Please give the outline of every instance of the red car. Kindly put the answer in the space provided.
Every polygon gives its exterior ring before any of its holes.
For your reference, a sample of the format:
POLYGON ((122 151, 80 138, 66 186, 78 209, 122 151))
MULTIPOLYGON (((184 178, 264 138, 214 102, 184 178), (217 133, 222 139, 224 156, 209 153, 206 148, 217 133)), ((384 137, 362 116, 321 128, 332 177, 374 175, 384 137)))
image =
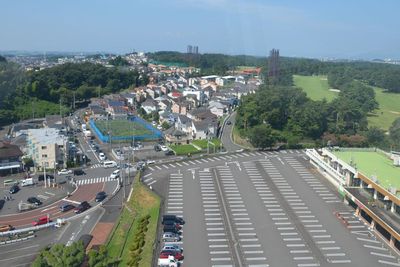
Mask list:
POLYGON ((168 258, 168 256, 174 256, 176 260, 180 261, 184 259, 184 258, 183 254, 176 251, 169 250, 165 250, 160 253, 160 257, 158 258, 168 258))
POLYGON ((43 216, 32 222, 32 225, 35 226, 46 224, 52 221, 48 218, 50 217, 44 216, 43 216))

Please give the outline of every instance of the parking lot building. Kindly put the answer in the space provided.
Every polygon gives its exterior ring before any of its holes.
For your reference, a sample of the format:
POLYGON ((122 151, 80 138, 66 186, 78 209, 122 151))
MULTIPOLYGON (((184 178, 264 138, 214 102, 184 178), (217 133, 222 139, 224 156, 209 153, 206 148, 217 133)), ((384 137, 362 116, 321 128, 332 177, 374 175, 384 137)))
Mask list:
POLYGON ((65 167, 66 163, 68 147, 69 145, 67 137, 61 134, 59 130, 54 128, 44 128, 40 129, 30 129, 28 132, 27 144, 26 153, 31 157, 34 162, 35 167, 41 169, 45 167, 48 168, 61 168, 65 167))
POLYGON ((23 154, 21 150, 20 150, 18 146, 3 142, 0 142, 0 173, 6 174, 18 172, 21 168, 21 157, 23 154))
POLYGON ((354 208, 357 214, 373 228, 377 232, 395 249, 400 250, 400 195, 399 178, 400 174, 399 161, 400 156, 394 153, 390 153, 374 148, 359 149, 341 148, 324 148, 318 151, 313 149, 307 150, 307 154, 314 165, 318 167, 319 171, 337 187, 338 191, 343 197, 344 201, 354 208))

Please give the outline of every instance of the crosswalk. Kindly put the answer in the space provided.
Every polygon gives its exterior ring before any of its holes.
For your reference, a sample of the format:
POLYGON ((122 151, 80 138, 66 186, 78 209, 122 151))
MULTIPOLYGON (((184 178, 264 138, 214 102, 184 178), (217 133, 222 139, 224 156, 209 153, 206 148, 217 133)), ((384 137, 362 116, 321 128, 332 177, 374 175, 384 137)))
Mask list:
POLYGON ((79 180, 76 181, 77 186, 78 185, 83 185, 99 183, 110 182, 114 181, 118 181, 117 179, 111 178, 108 176, 104 177, 101 177, 91 178, 79 180))
POLYGON ((90 166, 90 169, 100 168, 104 166, 101 164, 94 164, 90 166))
POLYGON ((148 169, 152 171, 158 171, 160 170, 186 166, 202 164, 210 162, 213 162, 217 160, 221 161, 225 161, 234 160, 240 158, 248 157, 271 156, 284 156, 290 154, 303 154, 303 150, 283 150, 281 151, 265 151, 245 152, 230 154, 214 156, 206 158, 193 159, 186 161, 170 163, 167 163, 159 165, 148 166, 148 169))

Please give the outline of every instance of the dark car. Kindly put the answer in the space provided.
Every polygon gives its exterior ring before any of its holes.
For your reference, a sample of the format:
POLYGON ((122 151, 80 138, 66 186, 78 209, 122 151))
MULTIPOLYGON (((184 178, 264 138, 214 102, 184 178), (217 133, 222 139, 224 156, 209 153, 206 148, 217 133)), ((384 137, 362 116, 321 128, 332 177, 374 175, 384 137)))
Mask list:
POLYGON ((80 203, 75 209, 75 213, 81 213, 90 208, 91 207, 90 204, 86 201, 84 201, 80 203))
POLYGON ((64 204, 59 207, 59 208, 61 212, 66 212, 75 208, 75 206, 71 204, 64 204))
POLYGON ((104 200, 107 196, 106 192, 102 191, 100 193, 99 191, 96 195, 95 201, 98 202, 100 202, 104 200))
POLYGON ((73 171, 73 174, 76 176, 84 175, 86 173, 81 169, 77 169, 73 171))
POLYGON ((2 209, 5 203, 5 200, 1 199, 0 202, 0 211, 2 209))
POLYGON ((34 197, 29 197, 27 200, 28 203, 34 204, 38 206, 42 204, 42 203, 38 198, 34 197))
POLYGON ((166 151, 165 154, 166 156, 175 155, 174 151, 170 150, 166 151))
POLYGON ((177 223, 174 221, 170 220, 168 221, 164 221, 162 222, 164 226, 174 226, 178 229, 179 229, 183 228, 177 223))
POLYGON ((231 125, 233 123, 231 121, 227 121, 226 123, 227 125, 231 125))
POLYGON ((159 144, 155 144, 154 146, 154 150, 157 152, 161 151, 161 148, 159 144))
POLYGON ((164 233, 169 232, 179 234, 177 233, 181 233, 180 232, 177 226, 171 225, 164 225, 163 230, 164 233))
MULTIPOLYGON (((38 181, 44 181, 44 174, 42 174, 38 176, 38 181)), ((54 178, 54 176, 49 174, 46 174, 47 179, 53 180, 54 178)))
POLYGON ((166 214, 168 215, 163 215, 162 223, 164 223, 164 221, 174 221, 179 224, 181 225, 185 224, 185 220, 184 222, 183 218, 179 217, 175 215, 166 214))
POLYGON ((13 194, 17 193, 20 189, 18 185, 14 185, 9 189, 9 193, 12 194, 13 194))

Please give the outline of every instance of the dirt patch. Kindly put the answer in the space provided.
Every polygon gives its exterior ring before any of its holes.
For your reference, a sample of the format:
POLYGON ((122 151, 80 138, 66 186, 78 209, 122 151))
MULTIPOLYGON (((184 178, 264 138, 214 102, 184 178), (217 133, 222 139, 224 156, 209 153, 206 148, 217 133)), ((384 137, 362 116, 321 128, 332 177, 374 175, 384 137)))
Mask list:
POLYGON ((389 111, 389 113, 396 114, 396 115, 400 115, 400 112, 394 111, 389 111))

